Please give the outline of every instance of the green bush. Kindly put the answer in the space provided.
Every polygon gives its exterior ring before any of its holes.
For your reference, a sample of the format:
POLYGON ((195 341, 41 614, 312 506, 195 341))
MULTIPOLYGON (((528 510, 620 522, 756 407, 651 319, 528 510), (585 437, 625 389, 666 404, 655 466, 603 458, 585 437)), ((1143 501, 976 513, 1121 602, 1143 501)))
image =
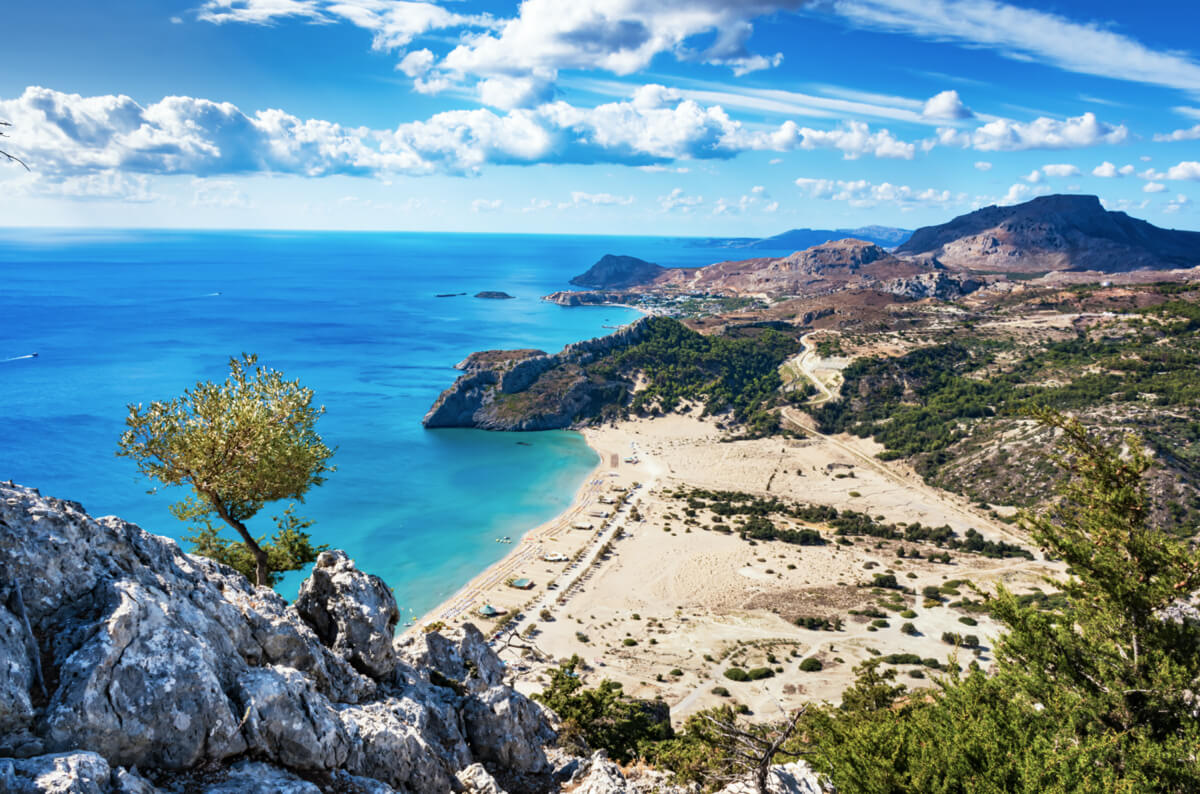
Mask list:
POLYGON ((821 661, 814 657, 809 657, 800 662, 799 669, 804 672, 817 672, 823 670, 823 665, 821 661))
POLYGON ((729 679, 734 681, 741 682, 749 681, 750 678, 746 671, 740 668, 735 667, 727 669, 724 673, 724 676, 729 679))
POLYGON ((747 670, 747 676, 749 680, 758 680, 773 677, 775 673, 770 667, 758 667, 747 670))

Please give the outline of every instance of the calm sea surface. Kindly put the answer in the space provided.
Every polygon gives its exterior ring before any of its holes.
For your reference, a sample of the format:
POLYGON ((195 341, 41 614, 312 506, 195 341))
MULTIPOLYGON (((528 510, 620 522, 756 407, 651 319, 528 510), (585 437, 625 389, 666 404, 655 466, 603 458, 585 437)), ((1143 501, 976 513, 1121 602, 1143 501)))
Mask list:
MULTIPOLYGON (((347 550, 364 570, 380 575, 392 586, 403 609, 419 616, 511 549, 494 538, 520 534, 564 509, 597 460, 577 433, 516 434, 422 429, 420 418, 457 373, 451 366, 476 349, 533 347, 551 351, 635 318, 635 312, 611 307, 565 308, 539 301, 606 253, 632 254, 665 265, 701 265, 721 258, 721 251, 691 247, 684 240, 604 237, 377 233, 0 231, 0 478, 39 488, 43 493, 79 501, 94 515, 117 514, 156 533, 178 538, 187 531, 166 509, 181 493, 147 494, 148 485, 129 461, 113 456, 129 403, 171 398, 199 380, 223 380, 229 357, 245 351, 314 389, 327 410, 318 428, 335 453, 336 472, 297 511, 315 520, 314 539, 347 550), (517 300, 496 301, 471 298, 478 290, 505 290, 517 300), (436 299, 438 292, 468 295, 436 299)), ((265 508, 251 527, 256 533, 270 534, 278 505, 265 508)), ((301 577, 297 573, 280 588, 291 598, 301 577)))

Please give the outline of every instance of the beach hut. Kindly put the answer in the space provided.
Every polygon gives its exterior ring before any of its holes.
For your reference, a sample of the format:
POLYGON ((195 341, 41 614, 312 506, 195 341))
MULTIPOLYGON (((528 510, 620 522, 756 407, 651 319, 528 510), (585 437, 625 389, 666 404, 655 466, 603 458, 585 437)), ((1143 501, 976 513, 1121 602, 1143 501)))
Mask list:
POLYGON ((559 553, 545 553, 542 558, 544 561, 551 562, 565 562, 569 559, 565 554, 559 553))
POLYGON ((572 524, 572 529, 582 530, 586 530, 590 531, 594 528, 592 524, 588 522, 577 522, 572 524))
POLYGON ((478 613, 481 617, 490 618, 497 617, 506 613, 506 610, 495 607, 489 604, 486 604, 478 609, 478 613))
POLYGON ((589 516, 597 518, 607 518, 609 515, 608 511, 598 510, 588 512, 589 516))
POLYGON ((517 578, 509 581, 508 585, 516 589, 527 590, 534 588, 534 583, 529 578, 517 578))

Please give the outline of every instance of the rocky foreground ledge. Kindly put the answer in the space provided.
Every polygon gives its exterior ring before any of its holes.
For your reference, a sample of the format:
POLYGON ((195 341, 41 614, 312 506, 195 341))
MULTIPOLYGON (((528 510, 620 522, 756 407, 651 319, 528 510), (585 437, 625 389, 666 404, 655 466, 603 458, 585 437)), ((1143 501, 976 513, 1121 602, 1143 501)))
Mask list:
MULTIPOLYGON (((601 753, 582 759, 555 748, 555 715, 511 688, 499 659, 472 625, 451 637, 432 632, 415 638, 393 639, 399 612, 390 591, 379 578, 360 572, 342 551, 323 552, 294 606, 221 564, 183 553, 175 542, 114 517, 91 518, 78 503, 54 499, 10 483, 0 489, 0 791, 144 794, 166 792, 307 794, 320 792, 517 794, 571 789, 586 794, 683 791, 656 772, 631 782, 601 753)), ((776 772, 781 786, 807 785, 781 766, 776 772)))

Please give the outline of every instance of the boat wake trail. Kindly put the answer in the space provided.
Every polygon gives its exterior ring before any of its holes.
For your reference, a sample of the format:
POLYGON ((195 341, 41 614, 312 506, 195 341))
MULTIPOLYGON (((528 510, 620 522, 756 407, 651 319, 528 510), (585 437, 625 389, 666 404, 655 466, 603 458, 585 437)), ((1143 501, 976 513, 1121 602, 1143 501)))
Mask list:
POLYGON ((21 360, 32 359, 37 358, 39 354, 35 352, 35 353, 18 356, 11 357, 1 360, 0 359, 0 363, 4 363, 21 360))

